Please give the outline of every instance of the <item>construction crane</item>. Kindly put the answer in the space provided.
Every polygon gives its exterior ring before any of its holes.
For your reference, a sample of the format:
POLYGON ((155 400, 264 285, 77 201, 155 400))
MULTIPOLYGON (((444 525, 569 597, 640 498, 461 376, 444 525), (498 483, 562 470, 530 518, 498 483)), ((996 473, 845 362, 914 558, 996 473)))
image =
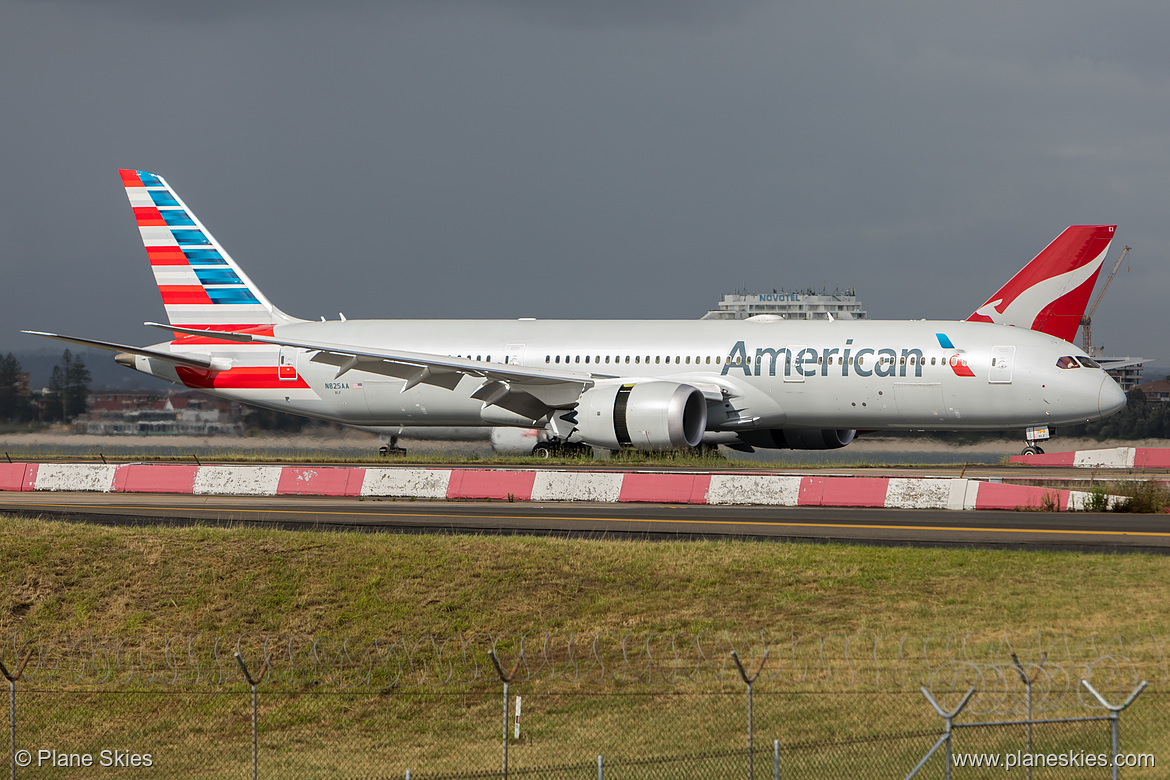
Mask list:
POLYGON ((1083 347, 1086 354, 1091 356, 1092 339, 1091 334, 1091 319, 1095 311, 1131 248, 1127 245, 1120 254, 1106 280, 1104 285, 1086 314, 1082 318, 1083 347))

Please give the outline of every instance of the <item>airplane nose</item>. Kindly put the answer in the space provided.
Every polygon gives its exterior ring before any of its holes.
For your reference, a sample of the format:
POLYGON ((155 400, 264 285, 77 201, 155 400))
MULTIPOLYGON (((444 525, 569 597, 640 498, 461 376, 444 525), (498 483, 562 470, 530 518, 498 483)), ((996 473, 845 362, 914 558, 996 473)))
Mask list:
POLYGON ((1108 416, 1122 409, 1126 403, 1126 395, 1112 378, 1107 375, 1102 379, 1099 395, 1099 411, 1102 416, 1108 416))

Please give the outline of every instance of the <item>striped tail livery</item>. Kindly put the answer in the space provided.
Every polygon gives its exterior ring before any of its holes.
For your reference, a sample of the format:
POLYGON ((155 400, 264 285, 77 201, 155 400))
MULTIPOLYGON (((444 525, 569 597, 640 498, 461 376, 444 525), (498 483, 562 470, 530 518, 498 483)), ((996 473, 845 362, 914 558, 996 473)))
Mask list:
POLYGON ((149 172, 123 169, 119 171, 169 319, 171 324, 202 330, 264 332, 271 335, 273 325, 300 321, 275 308, 161 176, 149 172))

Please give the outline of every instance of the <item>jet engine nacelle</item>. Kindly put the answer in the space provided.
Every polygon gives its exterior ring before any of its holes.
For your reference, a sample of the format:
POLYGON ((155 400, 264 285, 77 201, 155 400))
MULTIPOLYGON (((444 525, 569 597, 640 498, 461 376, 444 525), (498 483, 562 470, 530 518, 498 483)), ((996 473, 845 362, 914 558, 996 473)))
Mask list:
POLYGON ((610 384, 593 387, 581 395, 576 411, 574 440, 578 437, 586 443, 610 449, 632 447, 642 450, 659 450, 695 447, 700 443, 707 423, 707 407, 703 392, 690 385, 657 381, 648 381, 625 384, 610 384))
POLYGON ((768 449, 819 450, 841 448, 852 442, 856 435, 856 430, 848 429, 765 429, 741 432, 738 437, 745 443, 757 448, 768 449))

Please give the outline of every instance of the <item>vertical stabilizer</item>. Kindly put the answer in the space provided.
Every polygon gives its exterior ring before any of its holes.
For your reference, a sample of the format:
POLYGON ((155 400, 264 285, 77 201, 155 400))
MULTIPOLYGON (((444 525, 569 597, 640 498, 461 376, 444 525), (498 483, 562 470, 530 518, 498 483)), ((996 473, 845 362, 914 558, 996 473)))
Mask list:
POLYGON ((1083 225, 1068 227, 1026 266, 969 317, 969 321, 1014 325, 1045 333, 1070 342, 1074 339, 1116 227, 1112 225, 1083 225))
POLYGON ((231 330, 270 329, 274 325, 300 321, 276 309, 161 177, 148 171, 119 170, 171 325, 211 330, 231 330))

